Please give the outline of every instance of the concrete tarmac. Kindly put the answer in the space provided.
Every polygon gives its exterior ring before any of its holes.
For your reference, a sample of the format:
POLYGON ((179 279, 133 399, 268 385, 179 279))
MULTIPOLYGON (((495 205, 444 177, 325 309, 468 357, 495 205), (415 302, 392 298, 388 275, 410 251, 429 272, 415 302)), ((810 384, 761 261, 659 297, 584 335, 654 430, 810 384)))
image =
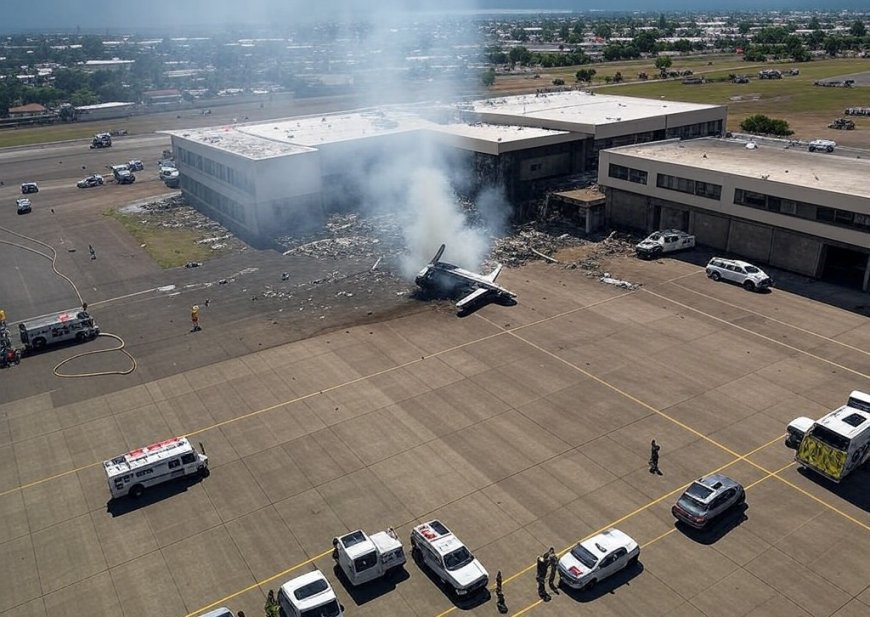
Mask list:
MULTIPOLYGON (((361 272, 370 264, 284 258, 276 253, 245 251, 192 269, 160 270, 102 209, 161 191, 157 180, 85 191, 68 187, 68 177, 26 217, 0 209, 0 224, 58 245, 59 235, 77 251, 59 251, 59 265, 87 294, 105 329, 123 335, 140 366, 128 376, 60 380, 51 367, 71 354, 111 343, 103 340, 29 357, 0 376, 0 617, 104 615, 194 617, 217 605, 258 615, 267 591, 316 566, 328 575, 348 615, 433 617, 496 612, 494 596, 457 601, 411 559, 402 577, 354 591, 337 576, 329 556, 332 537, 349 530, 395 527, 406 544, 412 525, 438 517, 466 543, 491 574, 501 569, 510 615, 596 615, 852 616, 870 611, 870 510, 868 469, 835 486, 797 469, 782 442, 786 423, 798 416, 818 417, 843 403, 851 390, 870 390, 870 322, 865 316, 777 289, 761 295, 705 278, 702 268, 683 260, 619 258, 607 265, 612 276, 643 284, 634 292, 603 284, 561 264, 536 263, 503 272, 499 281, 519 294, 516 307, 488 306, 463 319, 442 303, 427 304, 393 293, 336 297, 337 283, 306 285, 328 271, 361 272), (550 545, 565 551, 579 540, 612 525, 641 544, 640 564, 584 593, 561 591, 546 602, 536 597, 533 560, 550 545), (213 472, 205 480, 165 485, 137 500, 110 501, 101 461, 143 445, 183 433, 206 448, 213 472), (669 509, 686 483, 718 469, 747 486, 747 505, 705 534, 676 527, 669 509), (305 310, 249 297, 291 264, 294 281, 305 285, 305 310), (200 333, 189 333, 188 306, 207 295, 213 299, 200 333), (661 446, 661 477, 647 472, 648 446, 653 437, 661 446), (99 237, 95 263, 80 250, 99 237), (226 276, 233 284, 205 286, 226 276)), ((2 277, 0 292, 8 312, 39 314, 73 299, 45 271, 40 256, 30 260, 2 244, 0 256, 25 275, 2 277)), ((86 371, 127 366, 119 353, 79 360, 70 368, 86 371)), ((4 204, 14 196, 7 185, 0 192, 4 204)))

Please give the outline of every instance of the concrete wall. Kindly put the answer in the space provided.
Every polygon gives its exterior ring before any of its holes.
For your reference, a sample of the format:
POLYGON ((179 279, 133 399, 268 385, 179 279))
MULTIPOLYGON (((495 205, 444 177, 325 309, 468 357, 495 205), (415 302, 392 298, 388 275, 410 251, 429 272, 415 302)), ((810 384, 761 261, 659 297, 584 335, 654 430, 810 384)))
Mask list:
POLYGON ((726 217, 700 211, 693 211, 691 214, 689 227, 696 238, 698 244, 709 246, 716 249, 725 250, 728 244, 728 239, 731 220, 726 217))
POLYGON ((643 231, 647 231, 650 206, 648 197, 635 193, 605 187, 606 202, 605 211, 605 217, 609 224, 618 227, 628 228, 643 231))
POLYGON ((758 261, 768 263, 770 257, 773 228, 771 227, 738 220, 732 220, 728 238, 727 251, 758 261))
POLYGON ((773 235, 769 263, 775 266, 813 277, 819 275, 820 258, 822 253, 823 243, 818 239, 794 233, 781 229, 775 229, 773 235))

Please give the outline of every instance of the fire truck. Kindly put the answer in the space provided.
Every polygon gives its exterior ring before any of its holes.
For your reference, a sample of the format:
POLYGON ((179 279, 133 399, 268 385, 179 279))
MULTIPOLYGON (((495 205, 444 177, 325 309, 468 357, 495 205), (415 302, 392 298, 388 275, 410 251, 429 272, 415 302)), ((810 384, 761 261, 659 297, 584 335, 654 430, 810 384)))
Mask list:
POLYGON ((88 312, 82 309, 71 309, 43 317, 19 323, 19 335, 21 342, 27 351, 37 351, 49 345, 53 345, 74 340, 81 342, 92 339, 99 335, 100 330, 88 312))
POLYGON ((193 475, 208 476, 208 459, 203 452, 197 452, 185 437, 176 437, 133 450, 103 463, 110 492, 114 499, 128 495, 134 498, 140 497, 146 489, 168 481, 193 475))

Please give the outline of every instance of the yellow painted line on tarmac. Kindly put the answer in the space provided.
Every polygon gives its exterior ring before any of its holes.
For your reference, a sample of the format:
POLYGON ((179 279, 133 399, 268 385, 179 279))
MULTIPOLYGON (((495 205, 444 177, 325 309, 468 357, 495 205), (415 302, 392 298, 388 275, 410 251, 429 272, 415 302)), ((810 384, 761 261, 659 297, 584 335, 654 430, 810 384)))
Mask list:
MULTIPOLYGON (((283 406, 295 403, 352 385, 417 364, 429 358, 433 358, 494 338, 507 335, 508 331, 493 323, 499 330, 498 332, 439 351, 419 359, 413 360, 399 365, 328 387, 324 389, 278 403, 232 418, 203 427, 187 433, 185 437, 190 437, 274 410, 283 406)), ((69 470, 16 487, 0 491, 0 497, 28 488, 35 486, 87 469, 101 465, 103 461, 99 461, 69 470)), ((566 311, 560 314, 542 319, 523 326, 528 327, 590 308, 622 297, 633 292, 628 292, 566 311)))
MULTIPOLYGON (((581 541, 598 534, 627 520, 670 497, 684 490, 690 484, 685 484, 648 502, 648 503, 592 532, 580 540, 581 541)), ((780 435, 774 439, 758 447, 711 471, 705 475, 717 473, 754 454, 766 448, 782 439, 784 435, 780 435)), ((503 580, 503 586, 537 567, 533 563, 503 580)), ((458 609, 454 606, 437 615, 436 617, 443 617, 458 609)), ((560 556, 572 548, 576 542, 558 551, 560 556)), ((532 607, 525 607, 524 612, 532 607)), ((771 475, 777 472, 767 472, 771 475)), ((539 601, 532 606, 538 605, 539 601)))
POLYGON ((714 301, 746 312, 763 318, 766 320, 791 328, 803 333, 828 341, 865 355, 870 355, 870 351, 856 347, 832 338, 775 318, 754 310, 711 296, 690 288, 675 283, 676 279, 672 279, 667 283, 672 283, 679 288, 689 292, 709 299, 714 301))
POLYGON ((788 480, 777 475, 776 478, 780 481, 801 493, 812 500, 828 508, 843 517, 870 532, 870 525, 859 520, 811 493, 788 480))
POLYGON ((697 313, 731 327, 766 340, 840 369, 866 379, 870 379, 870 375, 840 364, 828 359, 796 347, 729 321, 660 294, 642 287, 642 291, 678 306, 697 313))
POLYGON ((528 612, 544 602, 540 599, 535 602, 520 610, 514 613, 512 617, 518 617, 528 612))
POLYGON ((193 617, 206 611, 224 604, 240 595, 269 583, 294 571, 328 555, 332 552, 332 548, 326 551, 288 568, 272 576, 257 582, 243 589, 226 596, 208 605, 204 606, 189 613, 184 617, 193 617))
MULTIPOLYGON (((746 491, 766 480, 778 476, 776 475, 795 464, 796 463, 792 462, 775 471, 769 472, 763 477, 744 487, 746 491)), ((672 528, 640 546, 641 548, 645 548, 676 532, 678 528, 674 527, 670 527, 672 528)), ((521 609, 518 612, 514 613, 514 617, 524 614, 528 612, 542 603, 542 599, 535 602, 521 609)), ((757 451, 757 449, 743 456, 748 456, 757 451)), ((774 442, 771 442, 758 449, 764 448, 774 442)), ((717 470, 710 473, 716 473, 717 470)), ((561 555, 564 551, 560 551, 561 555)), ((728 465, 733 464, 734 461, 728 465)))

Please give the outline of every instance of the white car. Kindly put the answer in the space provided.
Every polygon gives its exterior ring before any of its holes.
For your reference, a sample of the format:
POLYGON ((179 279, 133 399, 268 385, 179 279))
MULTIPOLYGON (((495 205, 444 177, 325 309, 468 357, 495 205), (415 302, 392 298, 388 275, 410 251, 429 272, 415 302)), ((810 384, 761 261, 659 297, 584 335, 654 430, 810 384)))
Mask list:
POLYGON ((332 588, 325 576, 318 569, 290 580, 283 584, 279 589, 277 600, 285 617, 342 617, 344 609, 338 601, 332 588))
POLYGON ((687 233, 681 230, 671 229, 654 232, 636 246, 636 253, 638 257, 651 259, 659 257, 663 254, 691 248, 695 247, 695 236, 687 233))
POLYGON ((836 146, 836 142, 832 140, 821 139, 817 139, 809 142, 808 147, 809 152, 822 151, 829 152, 827 153, 833 152, 836 146))
POLYGON ((465 545, 439 520, 433 520, 412 528, 410 539, 413 555, 429 568, 442 583, 448 586, 459 596, 465 596, 485 588, 488 582, 488 573, 465 545))
POLYGON ((708 263, 705 269, 706 275, 714 281, 724 280, 736 283, 751 291, 761 291, 773 286, 773 281, 763 270, 747 262, 723 258, 713 257, 708 263))
POLYGON ((612 528, 578 544, 559 559, 559 570, 562 584, 577 590, 589 590, 597 583, 620 571, 637 563, 640 551, 639 544, 623 532, 612 528))

